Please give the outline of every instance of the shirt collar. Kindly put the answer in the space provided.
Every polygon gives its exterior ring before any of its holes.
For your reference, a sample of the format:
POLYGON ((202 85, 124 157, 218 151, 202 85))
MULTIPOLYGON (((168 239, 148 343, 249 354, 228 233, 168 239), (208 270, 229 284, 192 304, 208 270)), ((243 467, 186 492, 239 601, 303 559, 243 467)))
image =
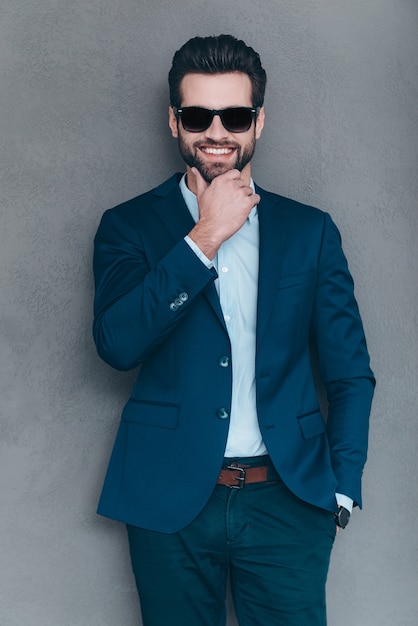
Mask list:
MULTIPOLYGON (((184 174, 181 179, 179 185, 180 190, 182 194, 187 207, 193 218, 196 223, 199 218, 198 204, 196 195, 187 187, 186 180, 186 174, 184 174)), ((249 214, 247 219, 250 224, 258 217, 258 205, 255 205, 251 210, 249 214)), ((250 186, 254 193, 255 187, 253 179, 251 177, 250 182, 250 186)))

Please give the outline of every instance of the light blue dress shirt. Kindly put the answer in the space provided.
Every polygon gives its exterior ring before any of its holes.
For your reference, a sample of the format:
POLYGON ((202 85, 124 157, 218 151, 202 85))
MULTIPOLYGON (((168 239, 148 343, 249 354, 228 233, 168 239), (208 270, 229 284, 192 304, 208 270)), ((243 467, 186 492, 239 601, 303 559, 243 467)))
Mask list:
MULTIPOLYGON (((254 206, 244 224, 235 234, 222 244, 213 260, 208 259, 190 237, 186 236, 185 240, 205 265, 216 268, 218 276, 215 282, 231 345, 233 379, 230 426, 225 453, 225 457, 246 457, 267 454, 258 423, 256 404, 255 373, 256 318, 258 284, 259 260, 259 234, 258 207, 254 206)), ((186 204, 195 222, 199 219, 197 196, 187 188, 185 175, 180 182, 180 189, 186 204)), ((353 504, 351 499, 336 493, 337 502, 351 511, 353 504)), ((252 178, 249 185, 255 190, 252 178)))
MULTIPOLYGON (((267 453, 258 424, 256 405, 255 376, 255 345, 259 255, 258 253, 259 241, 258 211, 256 205, 251 211, 244 225, 229 239, 222 244, 213 260, 209 260, 189 237, 185 239, 202 261, 209 267, 214 266, 219 274, 215 282, 231 345, 233 381, 230 425, 225 453, 225 457, 243 457, 263 455, 267 453)), ((199 217, 197 197, 188 189, 184 176, 179 184, 188 209, 196 223, 199 217)), ((252 180, 251 185, 254 191, 254 185, 252 180)))

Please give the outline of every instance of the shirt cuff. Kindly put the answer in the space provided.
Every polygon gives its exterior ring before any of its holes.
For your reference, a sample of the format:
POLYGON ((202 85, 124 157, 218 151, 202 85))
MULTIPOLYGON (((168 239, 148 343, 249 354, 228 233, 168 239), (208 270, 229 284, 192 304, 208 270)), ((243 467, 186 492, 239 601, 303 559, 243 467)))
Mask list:
POLYGON ((193 240, 187 235, 184 238, 185 241, 202 262, 205 264, 208 269, 210 269, 215 266, 214 265, 213 261, 208 258, 204 254, 193 240))
POLYGON ((347 496, 344 495, 339 493, 336 493, 335 495, 337 503, 339 506, 343 507, 348 510, 351 514, 353 509, 353 505, 354 503, 352 499, 347 496))

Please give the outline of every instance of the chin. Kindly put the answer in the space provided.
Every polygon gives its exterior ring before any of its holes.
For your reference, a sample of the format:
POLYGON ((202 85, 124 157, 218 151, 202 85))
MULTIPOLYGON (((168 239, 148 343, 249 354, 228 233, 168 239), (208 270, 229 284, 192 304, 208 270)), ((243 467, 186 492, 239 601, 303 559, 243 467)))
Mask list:
POLYGON ((196 166, 200 173, 206 182, 210 184, 215 178, 223 174, 236 168, 236 164, 234 163, 228 165, 219 163, 220 164, 213 164, 209 167, 200 165, 196 166))

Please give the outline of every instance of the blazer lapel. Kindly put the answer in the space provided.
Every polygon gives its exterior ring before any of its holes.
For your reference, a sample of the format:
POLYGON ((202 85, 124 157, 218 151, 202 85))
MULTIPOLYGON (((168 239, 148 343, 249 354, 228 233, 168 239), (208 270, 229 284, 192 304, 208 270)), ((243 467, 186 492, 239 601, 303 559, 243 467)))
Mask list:
POLYGON ((179 181, 178 175, 175 175, 155 190, 156 198, 154 205, 154 209, 169 232, 176 243, 185 236, 194 227, 194 221, 185 203, 178 185, 179 181))
POLYGON ((256 344, 258 348, 265 332, 270 315, 273 302, 276 296, 275 286, 280 275, 283 257, 283 250, 286 233, 286 217, 288 209, 284 207, 280 197, 257 189, 261 196, 261 200, 258 208, 259 222, 259 269, 257 315, 257 331, 256 344))

